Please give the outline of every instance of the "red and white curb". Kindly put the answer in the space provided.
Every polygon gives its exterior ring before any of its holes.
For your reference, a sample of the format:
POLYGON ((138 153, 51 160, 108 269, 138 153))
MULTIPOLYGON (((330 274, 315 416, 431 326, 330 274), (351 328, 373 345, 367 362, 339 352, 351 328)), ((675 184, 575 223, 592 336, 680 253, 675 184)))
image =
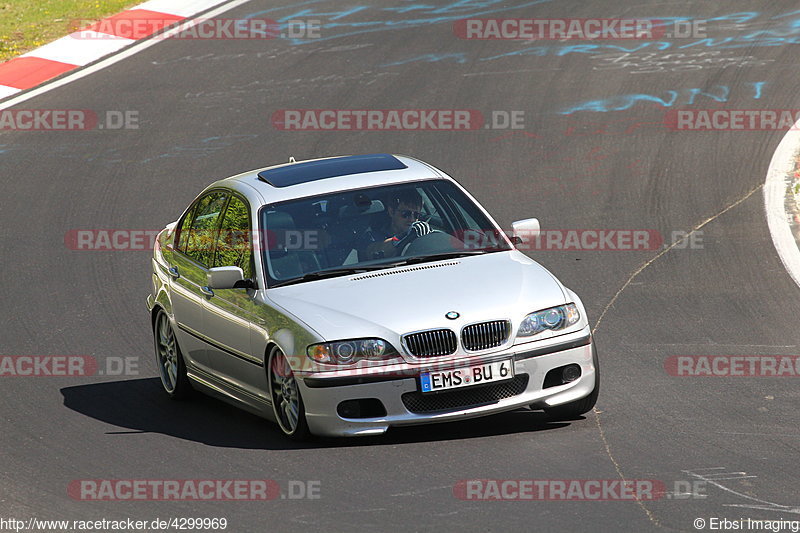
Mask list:
POLYGON ((798 121, 786 134, 777 148, 770 163, 764 186, 764 195, 766 215, 769 229, 775 247, 786 269, 794 281, 800 286, 800 249, 791 229, 785 203, 788 191, 792 184, 792 176, 795 169, 795 159, 800 151, 800 121, 798 121))
POLYGON ((150 0, 101 21, 4 63, 0 64, 0 100, 37 86, 51 79, 79 68, 118 51, 171 25, 221 4, 225 0, 150 0))

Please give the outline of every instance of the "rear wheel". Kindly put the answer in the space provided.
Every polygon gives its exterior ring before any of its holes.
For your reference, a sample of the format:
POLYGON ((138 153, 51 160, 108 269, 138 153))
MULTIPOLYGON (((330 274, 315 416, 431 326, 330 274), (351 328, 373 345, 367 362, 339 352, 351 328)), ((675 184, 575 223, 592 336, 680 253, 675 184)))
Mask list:
POLYGON ((187 376, 185 364, 176 338, 168 316, 165 311, 159 310, 154 323, 155 353, 162 385, 169 396, 174 399, 182 399, 191 395, 192 390, 187 376))
POLYGON ((270 351, 268 363, 268 369, 271 399, 276 420, 280 428, 285 435, 293 439, 300 440, 307 438, 310 434, 307 425, 304 406, 298 385, 288 360, 278 347, 273 347, 270 351))
POLYGON ((593 363, 595 370, 595 381, 594 390, 586 397, 572 402, 552 407, 546 408, 545 411, 549 418, 556 420, 567 420, 576 419, 593 409, 596 403, 599 394, 600 384, 600 375, 597 355, 594 344, 592 345, 593 363))

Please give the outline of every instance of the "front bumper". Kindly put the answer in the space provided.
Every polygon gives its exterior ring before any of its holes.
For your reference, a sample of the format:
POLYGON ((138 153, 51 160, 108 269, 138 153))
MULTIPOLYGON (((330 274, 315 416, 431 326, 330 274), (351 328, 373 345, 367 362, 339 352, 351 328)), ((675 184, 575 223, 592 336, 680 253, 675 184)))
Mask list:
POLYGON ((429 403, 432 396, 419 393, 419 371, 423 364, 413 372, 379 377, 368 375, 357 378, 326 377, 319 374, 301 375, 298 381, 305 406, 308 425, 313 434, 330 436, 353 436, 382 434, 392 427, 460 420, 489 415, 528 406, 544 408, 574 401, 588 396, 595 388, 596 362, 593 343, 588 326, 582 331, 551 339, 542 347, 538 341, 469 361, 471 366, 514 357, 515 381, 495 382, 489 385, 468 387, 434 394, 448 395, 461 400, 440 402, 441 408, 424 408, 426 412, 420 412, 419 404, 429 403), (372 418, 344 418, 337 412, 340 402, 358 399, 378 399, 385 409, 386 415, 372 418), (570 383, 544 387, 548 371, 575 363, 581 367, 581 377, 570 383))

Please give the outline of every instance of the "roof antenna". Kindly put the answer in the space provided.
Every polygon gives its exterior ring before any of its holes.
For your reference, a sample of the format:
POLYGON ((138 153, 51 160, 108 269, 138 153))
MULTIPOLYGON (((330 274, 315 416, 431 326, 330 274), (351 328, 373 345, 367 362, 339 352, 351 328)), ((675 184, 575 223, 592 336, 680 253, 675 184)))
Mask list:
POLYGON ((291 156, 290 155, 288 163, 289 162, 290 163, 296 163, 295 157, 291 156))

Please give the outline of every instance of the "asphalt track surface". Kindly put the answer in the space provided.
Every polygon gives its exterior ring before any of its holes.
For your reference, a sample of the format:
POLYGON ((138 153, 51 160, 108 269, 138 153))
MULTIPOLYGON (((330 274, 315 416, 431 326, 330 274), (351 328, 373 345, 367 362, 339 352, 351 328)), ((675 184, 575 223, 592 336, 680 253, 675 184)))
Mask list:
MULTIPOLYGON (((761 185, 782 132, 679 132, 659 124, 668 108, 797 108, 796 46, 777 38, 770 41, 736 40, 737 47, 697 45, 679 53, 713 52, 718 61, 695 70, 688 56, 655 72, 640 72, 653 48, 635 52, 625 67, 589 53, 555 53, 576 42, 547 42, 548 52, 520 53, 530 42, 458 40, 447 17, 717 17, 739 12, 754 13, 750 21, 708 24, 709 37, 738 37, 781 27, 798 16, 795 2, 578 2, 502 2, 483 8, 384 2, 353 14, 341 13, 354 4, 335 0, 298 5, 254 0, 225 13, 225 17, 316 18, 301 9, 317 10, 323 22, 347 23, 321 30, 323 38, 301 44, 287 40, 170 40, 17 107, 49 109, 137 110, 138 130, 69 132, 5 132, 0 135, 3 290, 2 353, 139 358, 140 375, 69 378, 4 378, 0 387, 0 515, 57 519, 227 517, 230 531, 605 531, 694 530, 694 518, 799 519, 800 425, 797 380, 792 378, 674 377, 665 372, 664 361, 674 355, 797 355, 800 291, 781 266, 766 225, 761 185), (511 221, 536 215, 544 228, 654 229, 666 237, 700 227, 695 247, 628 251, 533 251, 529 252, 583 298, 600 348, 603 384, 596 410, 573 422, 550 423, 542 413, 522 411, 460 423, 395 430, 380 438, 290 443, 269 423, 212 399, 171 403, 159 389, 144 298, 149 290, 149 252, 86 252, 67 249, 63 237, 68 230, 108 228, 158 229, 175 218, 200 189, 213 180, 287 159, 370 152, 406 153, 439 166, 461 181, 507 228, 511 221), (394 132, 280 132, 269 121, 276 109, 337 109, 430 109, 525 110, 525 130, 394 132), (257 479, 319 481, 321 498, 264 502, 83 502, 68 497, 66 486, 75 479, 257 479), (699 475, 715 480, 702 485, 705 498, 665 497, 656 501, 460 501, 452 486, 464 479, 656 479, 672 488, 699 475), (587 101, 600 101, 592 109, 563 114, 587 101)), ((674 49, 698 39, 665 39, 674 49)))

